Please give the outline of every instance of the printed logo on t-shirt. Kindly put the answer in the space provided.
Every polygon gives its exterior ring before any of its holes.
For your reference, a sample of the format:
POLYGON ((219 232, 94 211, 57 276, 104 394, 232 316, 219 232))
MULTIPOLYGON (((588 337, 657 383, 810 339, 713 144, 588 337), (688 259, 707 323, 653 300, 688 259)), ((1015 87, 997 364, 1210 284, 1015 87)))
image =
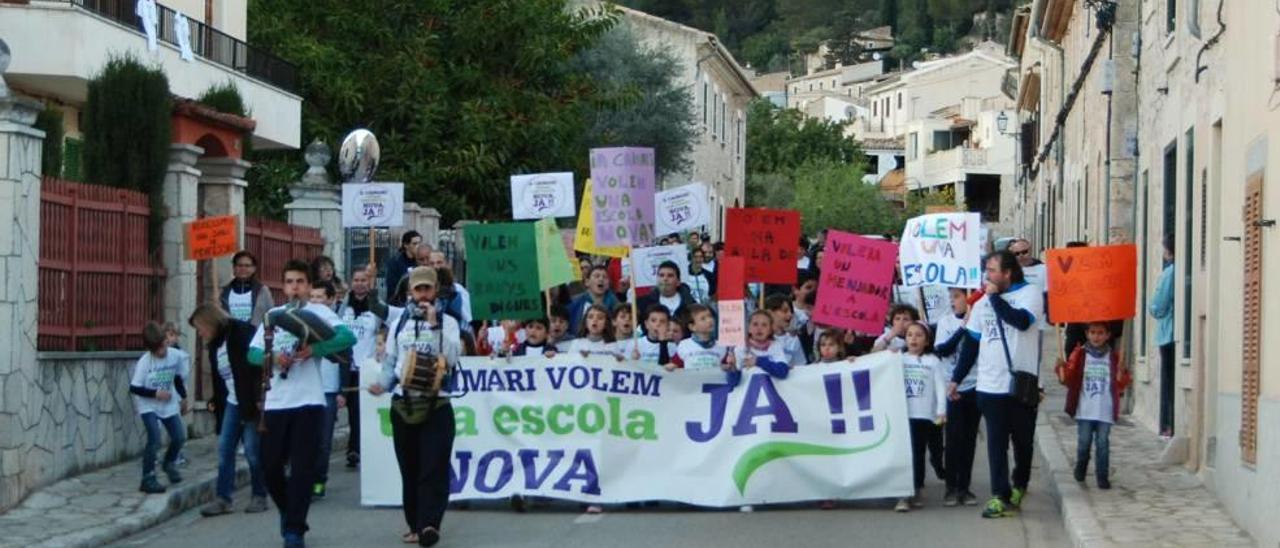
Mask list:
POLYGON ((904 378, 906 389, 907 398, 918 398, 923 396, 924 394, 927 381, 928 369, 920 364, 906 364, 904 371, 904 378))
POLYGON ((1085 395, 1090 398, 1099 397, 1107 390, 1107 383, 1109 375, 1109 369, 1108 365, 1090 361, 1086 366, 1084 375, 1083 390, 1085 395))

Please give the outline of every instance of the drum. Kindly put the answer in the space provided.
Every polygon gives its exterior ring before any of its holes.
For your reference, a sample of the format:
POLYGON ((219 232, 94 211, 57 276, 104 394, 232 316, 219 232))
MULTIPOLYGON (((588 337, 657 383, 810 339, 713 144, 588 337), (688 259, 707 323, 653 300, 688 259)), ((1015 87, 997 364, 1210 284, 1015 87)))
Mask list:
POLYGON ((404 389, 431 394, 438 394, 447 368, 444 356, 428 352, 411 352, 406 358, 401 384, 404 389))
MULTIPOLYGON (((334 328, 313 312, 302 307, 287 307, 270 312, 268 320, 271 325, 284 330, 295 336, 304 345, 310 345, 332 338, 335 333, 334 328)), ((344 366, 349 366, 352 359, 352 353, 348 351, 333 354, 325 358, 344 366)))

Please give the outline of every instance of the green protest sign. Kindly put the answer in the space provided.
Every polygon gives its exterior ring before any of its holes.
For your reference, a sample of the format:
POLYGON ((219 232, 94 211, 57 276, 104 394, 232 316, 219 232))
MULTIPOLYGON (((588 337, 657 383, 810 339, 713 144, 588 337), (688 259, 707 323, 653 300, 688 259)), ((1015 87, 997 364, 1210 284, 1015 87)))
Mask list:
POLYGON ((544 290, 555 286, 573 281, 573 266, 567 258, 567 253, 560 231, 553 218, 548 217, 540 220, 535 223, 538 270, 539 274, 539 288, 544 290))
POLYGON ((466 226, 464 232, 468 262, 468 285, 471 295, 473 318, 477 320, 530 319, 543 316, 539 284, 537 236, 534 223, 496 223, 466 226))

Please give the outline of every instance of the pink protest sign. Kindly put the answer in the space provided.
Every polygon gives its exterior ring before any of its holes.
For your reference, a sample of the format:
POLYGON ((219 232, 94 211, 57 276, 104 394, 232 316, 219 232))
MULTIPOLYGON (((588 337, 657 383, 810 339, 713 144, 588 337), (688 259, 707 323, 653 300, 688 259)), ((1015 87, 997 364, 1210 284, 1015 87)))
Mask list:
POLYGON ((594 183, 592 199, 596 240, 595 245, 645 247, 653 241, 654 219, 654 199, 656 182, 654 149, 650 148, 619 147, 592 149, 590 153, 591 178, 594 183))
POLYGON ((742 347, 746 345, 745 302, 741 300, 733 300, 731 301, 720 301, 718 305, 719 317, 717 343, 723 346, 734 347, 742 347))
POLYGON ((866 334, 879 334, 883 329, 892 291, 894 266, 897 260, 898 246, 890 242, 867 238, 853 234, 833 230, 828 233, 823 259, 813 320, 818 323, 852 330, 866 334))

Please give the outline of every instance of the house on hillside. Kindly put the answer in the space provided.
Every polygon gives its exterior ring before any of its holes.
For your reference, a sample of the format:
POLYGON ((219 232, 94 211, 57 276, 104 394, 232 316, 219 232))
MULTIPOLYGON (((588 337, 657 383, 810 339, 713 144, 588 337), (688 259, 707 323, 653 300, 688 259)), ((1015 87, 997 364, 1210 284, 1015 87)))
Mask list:
POLYGON ((682 69, 678 83, 692 94, 695 121, 700 135, 692 150, 691 167, 688 171, 666 176, 661 183, 664 188, 671 188, 694 182, 706 183, 709 190, 708 197, 713 219, 710 231, 713 239, 723 239, 724 209, 745 204, 746 150, 746 118, 748 105, 760 95, 748 79, 748 75, 714 34, 686 26, 632 9, 619 7, 624 21, 645 47, 666 50, 678 60, 682 69))

